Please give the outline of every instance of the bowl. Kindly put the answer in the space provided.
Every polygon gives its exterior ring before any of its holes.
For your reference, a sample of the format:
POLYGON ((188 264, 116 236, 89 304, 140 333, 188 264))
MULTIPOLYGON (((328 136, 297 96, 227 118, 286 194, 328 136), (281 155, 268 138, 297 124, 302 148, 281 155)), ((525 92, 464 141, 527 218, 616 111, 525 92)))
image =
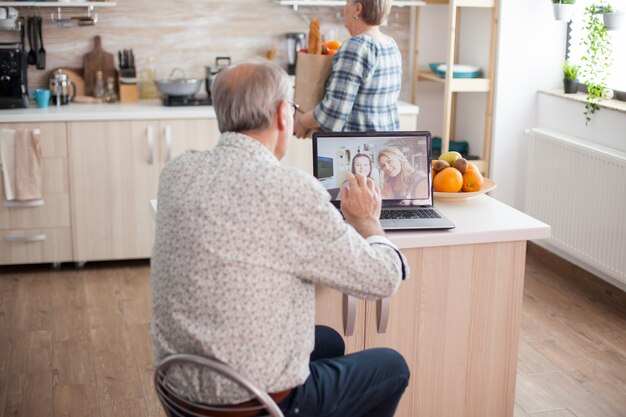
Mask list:
POLYGON ((480 195, 482 195, 496 188, 496 184, 493 180, 485 177, 483 185, 479 191, 471 192, 460 192, 456 193, 442 192, 434 192, 434 198, 440 200, 444 200, 455 201, 464 200, 480 195))
POLYGON ((202 79, 163 79, 161 80, 156 80, 155 83, 161 94, 168 96, 194 96, 199 90, 202 84, 202 79))
MULTIPOLYGON (((455 64, 453 67, 453 78, 477 78, 481 76, 482 72, 479 67, 475 66, 467 65, 455 64)), ((441 78, 445 78, 447 65, 444 63, 430 63, 429 66, 430 70, 441 78)))

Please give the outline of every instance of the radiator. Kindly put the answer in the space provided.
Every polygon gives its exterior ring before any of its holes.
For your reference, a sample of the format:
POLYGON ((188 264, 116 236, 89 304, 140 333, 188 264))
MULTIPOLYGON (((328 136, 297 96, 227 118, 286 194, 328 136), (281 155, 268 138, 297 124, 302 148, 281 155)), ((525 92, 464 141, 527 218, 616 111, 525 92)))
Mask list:
POLYGON ((552 131, 537 128, 530 130, 530 137, 525 204, 526 213, 550 225, 552 237, 541 246, 555 249, 580 266, 593 272, 600 272, 599 276, 610 281, 616 280, 619 287, 626 289, 626 153, 616 151, 588 142, 552 131))

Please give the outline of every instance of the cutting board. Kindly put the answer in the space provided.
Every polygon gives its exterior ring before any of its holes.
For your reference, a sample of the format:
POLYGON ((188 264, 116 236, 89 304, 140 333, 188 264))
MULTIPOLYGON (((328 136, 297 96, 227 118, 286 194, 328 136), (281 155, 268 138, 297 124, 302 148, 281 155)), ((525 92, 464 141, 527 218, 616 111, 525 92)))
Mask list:
POLYGON ((107 77, 111 76, 115 78, 117 73, 114 66, 114 61, 113 54, 107 52, 102 48, 101 37, 96 35, 94 38, 94 47, 92 51, 84 55, 83 60, 85 91, 85 95, 89 96, 93 96, 96 79, 96 75, 97 71, 103 71, 103 80, 106 86, 107 77))

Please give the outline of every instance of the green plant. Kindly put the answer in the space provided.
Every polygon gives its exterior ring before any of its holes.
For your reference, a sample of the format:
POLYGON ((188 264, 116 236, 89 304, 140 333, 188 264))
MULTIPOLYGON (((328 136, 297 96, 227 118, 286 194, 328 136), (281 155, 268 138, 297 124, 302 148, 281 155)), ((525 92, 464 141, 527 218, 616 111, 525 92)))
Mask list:
POLYGON ((584 25, 585 35, 581 41, 581 45, 585 47, 585 54, 581 59, 581 75, 582 81, 586 84, 588 92, 587 94, 584 114, 587 125, 595 112, 599 110, 598 102, 602 99, 602 93, 606 87, 606 83, 612 60, 612 48, 611 39, 604 25, 602 18, 596 11, 601 7, 605 7, 606 3, 593 4, 585 8, 584 19, 584 25))
POLYGON ((576 0, 552 0, 552 3, 555 4, 575 4, 576 0))
POLYGON ((563 71, 564 79, 569 80, 576 80, 578 77, 579 66, 571 63, 568 61, 564 61, 563 66, 563 71))
POLYGON ((613 13, 614 10, 613 10, 612 6, 604 2, 603 2, 589 6, 591 10, 590 13, 595 14, 613 13))

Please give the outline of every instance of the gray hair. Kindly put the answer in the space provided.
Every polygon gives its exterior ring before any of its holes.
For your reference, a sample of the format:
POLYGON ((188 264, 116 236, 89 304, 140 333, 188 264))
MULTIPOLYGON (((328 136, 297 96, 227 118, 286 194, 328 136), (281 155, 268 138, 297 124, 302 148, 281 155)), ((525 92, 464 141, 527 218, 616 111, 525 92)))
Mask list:
POLYGON ((362 12, 360 16, 365 23, 371 26, 379 26, 389 14, 391 9, 392 0, 353 0, 354 4, 360 3, 362 6, 362 12))
POLYGON ((219 73, 213 83, 212 96, 220 132, 262 131, 270 127, 281 101, 288 99, 292 88, 290 80, 286 72, 278 66, 268 61, 261 61, 257 60, 245 62, 228 68, 219 73))

